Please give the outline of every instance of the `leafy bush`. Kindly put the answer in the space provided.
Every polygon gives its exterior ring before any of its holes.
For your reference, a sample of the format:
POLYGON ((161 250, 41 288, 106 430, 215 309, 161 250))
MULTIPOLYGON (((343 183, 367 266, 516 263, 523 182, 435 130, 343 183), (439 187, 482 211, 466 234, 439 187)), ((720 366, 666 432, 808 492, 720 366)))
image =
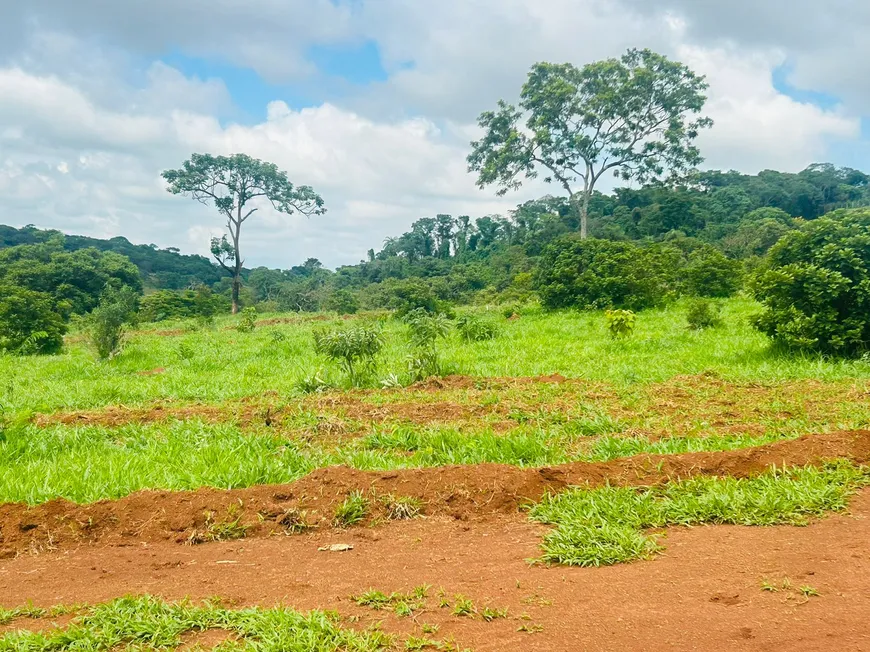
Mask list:
POLYGON ((192 317, 196 317, 205 323, 209 322, 220 309, 229 306, 224 306, 225 298, 214 294, 211 289, 205 286, 201 286, 195 290, 174 291, 170 290, 159 290, 144 296, 140 301, 140 320, 148 322, 157 322, 169 319, 182 319, 192 317))
POLYGON ((709 300, 699 298, 693 300, 689 303, 686 317, 689 328, 693 330, 701 330, 716 327, 722 325, 722 320, 720 316, 721 310, 721 306, 709 300))
POLYGON ((324 379, 322 371, 318 370, 317 372, 306 376, 298 380, 295 384, 295 389, 302 394, 307 394, 323 392, 333 387, 328 380, 324 379))
POLYGON ((674 290, 680 252, 667 246, 653 246, 641 247, 631 243, 592 239, 582 240, 573 235, 560 237, 545 249, 540 261, 536 281, 543 305, 551 309, 571 307, 585 309, 620 308, 636 310, 662 304, 674 290))
POLYGON ((450 332, 451 322, 444 314, 429 314, 424 309, 420 308, 410 312, 404 317, 404 321, 409 327, 409 339, 414 350, 408 358, 408 367, 413 381, 422 380, 428 377, 443 375, 443 367, 437 347, 438 339, 446 339, 450 332))
POLYGON ((635 313, 629 310, 607 310, 605 315, 608 331, 613 339, 619 339, 629 337, 633 332, 635 327, 636 317, 635 313))
POLYGON ((281 311, 281 307, 278 301, 272 300, 267 300, 256 303, 255 308, 257 313, 275 313, 281 311))
POLYGON ((341 315, 358 313, 359 307, 359 302, 354 294, 350 290, 344 289, 335 289, 327 297, 324 304, 325 309, 336 312, 341 315))
POLYGON ((254 331, 256 327, 257 313, 257 308, 250 306, 243 309, 240 314, 240 321, 237 323, 236 328, 240 333, 250 333, 254 331))
POLYGON ((449 311, 449 306, 439 299, 430 284, 420 278, 411 278, 399 280, 390 279, 382 284, 381 292, 385 295, 384 303, 388 307, 394 309, 397 317, 402 317, 414 310, 421 309, 431 314, 449 311))
POLYGON ((121 350, 126 325, 135 319, 138 306, 138 295, 132 288, 125 286, 119 289, 107 288, 104 292, 97 307, 87 316, 85 321, 90 341, 96 350, 100 358, 105 359, 113 357, 121 350))
POLYGON ((741 264, 737 261, 731 259, 714 247, 707 245, 692 251, 689 255, 688 262, 682 273, 687 291, 692 295, 704 297, 725 297, 732 296, 740 289, 742 278, 741 264))
POLYGON ((0 289, 0 350, 23 355, 36 354, 50 354, 59 352, 63 345, 63 336, 66 331, 66 326, 62 317, 56 312, 52 298, 49 294, 18 287, 5 286, 0 289))
POLYGON ((870 349, 870 209, 861 209, 836 211, 820 219, 806 223, 800 230, 787 233, 771 250, 766 264, 752 280, 751 289, 755 297, 765 305, 765 311, 755 319, 755 326, 778 343, 788 347, 844 355, 854 355, 870 349))
POLYGON ((316 352, 325 356, 330 359, 339 363, 349 378, 352 385, 357 385, 373 373, 377 356, 385 344, 383 336, 380 330, 369 326, 357 326, 352 328, 340 329, 324 329, 316 330, 313 334, 316 352))
POLYGON ((494 339, 498 333, 496 325, 490 321, 486 321, 475 315, 463 315, 456 320, 456 326, 459 333, 462 338, 467 341, 482 341, 494 339))

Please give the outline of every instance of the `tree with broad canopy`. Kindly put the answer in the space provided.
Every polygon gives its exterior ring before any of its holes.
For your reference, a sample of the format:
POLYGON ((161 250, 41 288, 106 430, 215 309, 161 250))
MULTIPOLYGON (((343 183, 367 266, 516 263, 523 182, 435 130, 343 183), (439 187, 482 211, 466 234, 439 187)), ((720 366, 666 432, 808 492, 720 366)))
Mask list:
POLYGON ((205 204, 213 204, 226 219, 230 240, 225 236, 211 239, 211 252, 222 268, 232 275, 232 313, 239 311, 239 294, 243 264, 239 246, 241 226, 258 208, 248 206, 254 199, 265 198, 275 210, 289 215, 298 212, 307 216, 324 214, 326 210, 323 199, 309 186, 296 186, 288 180, 286 172, 279 170, 275 164, 255 159, 247 155, 217 156, 195 153, 178 169, 164 171, 162 175, 171 193, 187 195, 205 204))
POLYGON ((540 167, 546 170, 545 182, 557 182, 565 189, 580 220, 580 237, 586 238, 589 202, 599 178, 612 169, 616 177, 645 183, 661 180, 667 171, 672 179, 684 176, 703 160, 693 142, 701 129, 712 126, 711 119, 699 116, 706 100, 707 83, 686 66, 646 49, 630 49, 620 58, 601 61, 578 68, 571 64, 536 63, 522 88, 519 109, 501 99, 496 110, 482 113, 477 120, 485 135, 473 143, 468 159, 469 171, 478 173, 478 187, 497 184, 499 196, 521 185, 520 177, 536 178, 540 167), (519 125, 525 115, 525 129, 519 125))

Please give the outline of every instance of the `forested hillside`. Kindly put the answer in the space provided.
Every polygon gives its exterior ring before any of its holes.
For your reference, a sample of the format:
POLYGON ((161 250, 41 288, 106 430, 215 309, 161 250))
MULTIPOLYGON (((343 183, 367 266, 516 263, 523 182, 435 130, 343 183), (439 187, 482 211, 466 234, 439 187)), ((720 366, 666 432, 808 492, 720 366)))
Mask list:
POLYGON ((212 285, 220 280, 223 273, 204 256, 181 254, 178 248, 157 249, 156 245, 136 245, 121 236, 107 240, 77 235, 65 235, 55 230, 41 230, 29 225, 19 229, 0 224, 0 249, 25 244, 38 244, 58 240, 63 249, 70 252, 88 248, 93 248, 105 252, 113 252, 127 257, 138 267, 143 282, 146 288, 181 289, 203 284, 212 285))

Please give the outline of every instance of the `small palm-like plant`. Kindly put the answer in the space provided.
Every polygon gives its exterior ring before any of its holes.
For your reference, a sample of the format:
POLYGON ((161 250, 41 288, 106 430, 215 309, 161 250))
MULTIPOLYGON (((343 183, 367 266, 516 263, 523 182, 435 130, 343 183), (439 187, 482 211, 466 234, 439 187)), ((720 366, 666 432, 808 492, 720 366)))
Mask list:
POLYGON ((417 309, 406 314, 403 320, 409 326, 409 337, 413 350, 408 359, 408 367, 413 380, 422 380, 431 376, 443 376, 443 368, 437 347, 437 340, 447 338, 450 332, 451 322, 443 313, 431 314, 422 309, 417 309))
POLYGON ((382 333, 378 329, 365 326, 359 326, 354 328, 340 329, 324 329, 315 331, 313 335, 316 352, 323 355, 332 360, 338 362, 349 378, 352 385, 356 386, 363 380, 371 375, 374 370, 377 356, 382 349, 385 343, 382 333))

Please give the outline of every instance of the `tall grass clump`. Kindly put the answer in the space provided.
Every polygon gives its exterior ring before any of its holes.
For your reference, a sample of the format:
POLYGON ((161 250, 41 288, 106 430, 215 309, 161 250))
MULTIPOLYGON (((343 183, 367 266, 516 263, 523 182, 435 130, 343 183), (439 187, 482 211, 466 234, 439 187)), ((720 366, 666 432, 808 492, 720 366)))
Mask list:
POLYGON ((448 317, 441 313, 431 314, 420 307, 407 313, 403 318, 409 329, 409 338, 412 348, 412 352, 408 358, 408 368, 413 382, 433 376, 444 376, 444 368, 438 346, 438 342, 447 338, 451 328, 451 323, 448 317))

